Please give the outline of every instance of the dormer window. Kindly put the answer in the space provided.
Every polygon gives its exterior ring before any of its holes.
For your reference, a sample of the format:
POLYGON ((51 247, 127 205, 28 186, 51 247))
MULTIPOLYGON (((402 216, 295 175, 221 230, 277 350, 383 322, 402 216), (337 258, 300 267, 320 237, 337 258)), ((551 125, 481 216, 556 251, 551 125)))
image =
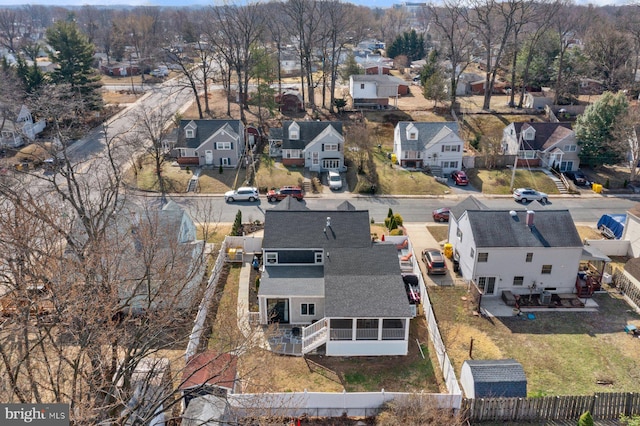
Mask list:
POLYGON ((195 136, 195 131, 192 129, 187 129, 186 128, 185 133, 186 138, 194 138, 195 136))
POLYGON ((535 130, 531 128, 528 128, 524 133, 524 139, 527 140, 533 140, 535 137, 535 130))
POLYGON ((289 127, 289 139, 292 140, 299 140, 300 136, 300 129, 298 124, 294 122, 289 127))
POLYGON ((407 140, 417 140, 418 138, 418 130, 413 124, 409 124, 406 129, 406 134, 407 140))

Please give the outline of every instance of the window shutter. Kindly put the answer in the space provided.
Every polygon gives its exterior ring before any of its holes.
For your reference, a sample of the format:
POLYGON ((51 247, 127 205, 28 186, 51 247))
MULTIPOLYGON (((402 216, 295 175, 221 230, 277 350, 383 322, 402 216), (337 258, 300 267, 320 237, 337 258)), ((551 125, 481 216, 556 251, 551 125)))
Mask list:
POLYGON ((231 142, 230 145, 230 149, 233 150, 234 149, 233 144, 233 142, 231 142))
POLYGON ((322 144, 322 151, 326 150, 324 148, 324 144, 322 144))
POLYGON ((444 146, 445 145, 441 145, 441 152, 444 152, 445 151, 444 146))
POLYGON ((231 157, 227 158, 227 164, 229 165, 233 164, 231 162, 231 158, 229 158, 231 157))

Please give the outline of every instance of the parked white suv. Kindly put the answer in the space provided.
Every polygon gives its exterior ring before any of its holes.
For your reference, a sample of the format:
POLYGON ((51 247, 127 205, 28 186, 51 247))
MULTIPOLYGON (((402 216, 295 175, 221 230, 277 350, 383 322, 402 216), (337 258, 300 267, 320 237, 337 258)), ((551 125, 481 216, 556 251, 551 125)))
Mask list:
POLYGON ((224 194, 225 202, 244 201, 248 201, 252 202, 259 199, 259 194, 257 188, 253 187, 241 187, 236 190, 229 191, 224 194))
POLYGON ((513 191, 513 196, 516 201, 526 202, 529 201, 538 200, 543 204, 547 203, 548 199, 548 195, 545 193, 537 191, 533 189, 527 188, 519 188, 513 191))
POLYGON ((328 178, 329 186, 331 190, 338 190, 342 188, 342 179, 341 174, 335 171, 329 171, 328 178))

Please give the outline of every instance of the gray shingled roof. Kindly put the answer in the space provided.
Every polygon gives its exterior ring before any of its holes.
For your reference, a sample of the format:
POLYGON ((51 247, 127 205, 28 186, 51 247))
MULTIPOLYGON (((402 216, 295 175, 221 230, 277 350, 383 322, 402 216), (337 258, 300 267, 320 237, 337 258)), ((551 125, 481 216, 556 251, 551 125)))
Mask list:
POLYGON ((299 149, 301 150, 305 148, 307 144, 317 137, 327 126, 332 125, 339 134, 343 134, 342 122, 334 121, 296 121, 296 122, 300 128, 299 140, 289 140, 288 130, 293 121, 284 121, 282 127, 283 131, 282 144, 282 149, 299 149))
POLYGON ((485 210, 489 208, 485 205, 474 196, 468 196, 464 200, 450 208, 450 213, 457 221, 463 213, 468 210, 485 210))
POLYGON ((213 134, 225 125, 229 125, 236 134, 240 134, 240 121, 238 120, 181 120, 178 135, 178 141, 175 147, 197 148, 213 134), (192 121, 197 125, 196 133, 194 138, 185 138, 185 127, 192 121))
POLYGON ((535 137, 533 141, 521 140, 519 149, 524 150, 544 150, 547 143, 558 130, 563 136, 567 134, 566 129, 571 130, 571 123, 557 123, 535 122, 514 122, 513 124, 515 129, 517 138, 520 139, 520 133, 530 127, 535 128, 535 137))
POLYGON ((402 121, 397 123, 399 129, 400 139, 402 150, 418 151, 422 151, 425 147, 445 126, 457 134, 459 133, 459 125, 455 122, 414 122, 402 121), (407 140, 406 128, 410 123, 418 129, 418 140, 407 140))
POLYGON ((266 266, 261 276, 260 294, 268 296, 324 296, 325 291, 324 280, 324 272, 322 266, 300 266, 296 267, 266 266))
POLYGON ((526 211, 517 211, 513 218, 508 210, 467 210, 468 215, 474 239, 478 248, 491 247, 582 247, 583 245, 572 218, 568 210, 549 210, 535 211, 534 226, 530 228, 526 223, 526 211))
POLYGON ((395 246, 390 244, 375 244, 369 248, 356 250, 338 249, 329 252, 329 257, 325 259, 325 317, 411 317, 411 309, 405 292, 395 246))
POLYGON ((300 211, 304 211, 309 210, 305 203, 288 195, 275 206, 271 210, 279 210, 300 211))
POLYGON ((279 128, 270 128, 269 131, 269 139, 272 140, 282 140, 283 138, 283 129, 278 127, 279 128))
POLYGON ((344 247, 359 248, 371 246, 369 216, 368 211, 309 210, 299 211, 268 209, 265 213, 265 222, 263 248, 323 248, 344 247), (328 217, 330 217, 330 226, 326 227, 328 217))
POLYGON ((514 359, 504 359, 502 360, 466 360, 465 363, 470 367, 470 371, 473 378, 476 398, 487 397, 526 397, 526 393, 527 379, 522 365, 514 359))
POLYGON ((517 381, 526 381, 526 376, 522 365, 514 359, 503 359, 499 360, 466 360, 465 362, 470 368, 475 382, 478 383, 484 382, 517 381))

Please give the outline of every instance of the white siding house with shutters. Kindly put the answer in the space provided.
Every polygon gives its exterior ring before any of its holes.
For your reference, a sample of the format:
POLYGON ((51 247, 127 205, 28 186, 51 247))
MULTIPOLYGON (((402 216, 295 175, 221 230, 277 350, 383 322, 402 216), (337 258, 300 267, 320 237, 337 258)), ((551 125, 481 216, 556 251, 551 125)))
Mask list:
POLYGON ((245 127, 240 120, 182 120, 178 132, 178 140, 173 151, 177 158, 177 162, 181 165, 209 166, 218 167, 237 167, 242 156, 245 151, 246 131, 245 127))
POLYGON ((458 124, 454 122, 399 122, 396 126, 394 132, 394 153, 398 162, 402 167, 419 169, 428 168, 441 168, 443 175, 447 175, 456 170, 460 170, 462 166, 462 159, 464 147, 464 143, 458 135, 458 124))

